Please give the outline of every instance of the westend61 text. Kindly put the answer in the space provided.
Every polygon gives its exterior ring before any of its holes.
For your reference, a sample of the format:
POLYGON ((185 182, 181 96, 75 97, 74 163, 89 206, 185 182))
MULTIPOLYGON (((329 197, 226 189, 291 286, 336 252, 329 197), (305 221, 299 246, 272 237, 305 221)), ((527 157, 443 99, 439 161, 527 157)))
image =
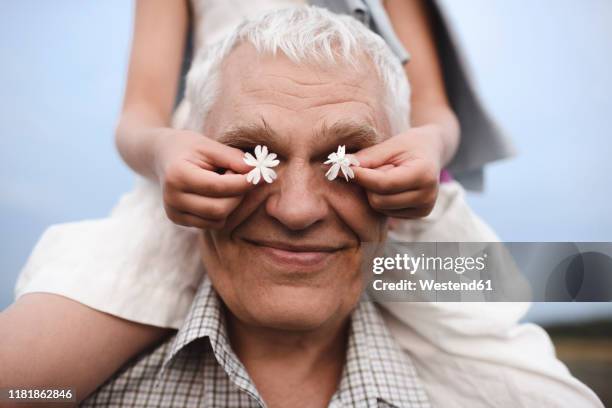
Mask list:
POLYGON ((437 282, 436 280, 432 279, 425 280, 425 279, 418 280, 418 286, 416 281, 403 280, 392 282, 386 282, 380 279, 372 281, 372 288, 377 291, 414 291, 418 290, 425 291, 493 291, 491 280, 474 280, 470 282, 455 282, 451 281, 443 282, 437 282))

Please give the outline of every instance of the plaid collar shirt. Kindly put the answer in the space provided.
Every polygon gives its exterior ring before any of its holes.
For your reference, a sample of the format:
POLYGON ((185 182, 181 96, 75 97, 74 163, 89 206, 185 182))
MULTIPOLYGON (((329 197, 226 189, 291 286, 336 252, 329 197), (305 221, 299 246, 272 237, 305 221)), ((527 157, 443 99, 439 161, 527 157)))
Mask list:
MULTIPOLYGON (((243 365, 233 351, 227 335, 222 305, 208 278, 205 278, 199 289, 183 327, 173 336, 157 347, 142 354, 127 364, 82 403, 82 407, 245 407, 267 407, 243 365)), ((352 314, 345 365, 338 389, 330 401, 329 407, 394 407, 421 408, 430 406, 427 397, 409 357, 400 350, 388 331, 374 304, 363 299, 352 314)))

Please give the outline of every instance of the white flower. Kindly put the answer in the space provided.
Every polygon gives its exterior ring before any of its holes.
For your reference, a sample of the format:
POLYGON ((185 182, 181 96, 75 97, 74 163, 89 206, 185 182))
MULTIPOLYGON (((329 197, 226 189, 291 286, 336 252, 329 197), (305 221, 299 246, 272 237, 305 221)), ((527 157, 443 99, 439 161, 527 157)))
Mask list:
POLYGON ((266 146, 257 145, 255 148, 255 158, 250 152, 246 152, 243 159, 246 164, 254 167, 246 176, 248 182, 255 184, 258 184, 262 177, 267 183, 272 183, 276 178, 277 176, 276 172, 271 168, 276 166, 280 163, 275 153, 269 153, 266 146))
POLYGON ((345 147, 345 145, 338 146, 338 151, 332 153, 328 156, 328 160, 323 163, 332 165, 325 175, 327 179, 331 181, 335 179, 338 175, 339 171, 341 170, 347 182, 350 179, 354 178, 354 173, 350 166, 353 165, 359 165, 358 160, 354 156, 349 154, 345 154, 345 147))

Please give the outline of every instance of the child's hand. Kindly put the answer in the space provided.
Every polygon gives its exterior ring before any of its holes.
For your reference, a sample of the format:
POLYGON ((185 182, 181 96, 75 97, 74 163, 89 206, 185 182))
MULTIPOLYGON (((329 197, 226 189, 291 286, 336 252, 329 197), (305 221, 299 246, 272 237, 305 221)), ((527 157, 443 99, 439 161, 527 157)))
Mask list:
POLYGON ((164 206, 169 219, 180 225, 189 226, 206 229, 219 229, 223 227, 227 217, 240 203, 244 194, 254 186, 247 182, 244 173, 252 169, 242 159, 244 154, 241 150, 222 144, 195 132, 173 130, 158 139, 155 152, 156 173, 163 190, 164 206), (224 174, 219 174, 218 169, 227 170, 224 174))
POLYGON ((437 196, 441 166, 442 146, 440 137, 436 126, 424 126, 411 129, 376 145, 361 150, 354 155, 360 161, 360 166, 351 167, 354 171, 357 182, 366 189, 369 202, 372 208, 390 217, 403 218, 419 218, 427 216, 433 209, 437 196))

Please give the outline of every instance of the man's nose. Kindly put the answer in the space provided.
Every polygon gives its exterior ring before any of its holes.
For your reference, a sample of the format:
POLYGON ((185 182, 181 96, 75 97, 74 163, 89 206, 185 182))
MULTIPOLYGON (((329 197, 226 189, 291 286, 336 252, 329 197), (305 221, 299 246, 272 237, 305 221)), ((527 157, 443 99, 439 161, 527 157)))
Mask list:
POLYGON ((305 229, 324 219, 328 215, 329 208, 322 194, 325 189, 318 185, 326 180, 323 175, 318 173, 307 161, 299 160, 294 160, 286 163, 275 183, 279 183, 273 195, 268 198, 266 205, 266 210, 268 214, 276 219, 289 229, 297 231, 305 229))

